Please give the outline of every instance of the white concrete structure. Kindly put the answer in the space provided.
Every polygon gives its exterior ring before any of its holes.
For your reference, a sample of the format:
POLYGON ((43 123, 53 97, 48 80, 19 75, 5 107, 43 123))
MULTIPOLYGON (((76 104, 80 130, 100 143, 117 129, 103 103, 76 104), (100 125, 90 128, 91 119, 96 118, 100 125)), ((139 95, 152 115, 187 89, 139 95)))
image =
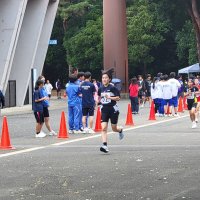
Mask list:
MULTIPOLYGON (((48 47, 48 44, 52 30, 54 21, 56 14, 58 6, 59 0, 1 0, 0 3, 0 88, 5 94, 8 84, 8 80, 16 81, 16 105, 21 107, 24 103, 25 98, 29 84, 30 86, 31 70, 32 68, 36 68, 39 74, 41 73, 45 59, 48 47)), ((31 89, 30 92, 31 97, 31 89)))

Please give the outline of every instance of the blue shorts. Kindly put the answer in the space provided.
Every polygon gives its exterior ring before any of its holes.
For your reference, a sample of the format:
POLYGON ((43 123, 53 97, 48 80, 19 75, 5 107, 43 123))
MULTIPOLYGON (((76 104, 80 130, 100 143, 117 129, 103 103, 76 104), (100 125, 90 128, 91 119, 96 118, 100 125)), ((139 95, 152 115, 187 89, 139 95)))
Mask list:
POLYGON ((170 106, 178 107, 178 97, 176 96, 177 97, 173 97, 170 102, 169 105, 170 106))
POLYGON ((163 105, 165 105, 165 106, 169 104, 169 107, 172 101, 172 99, 163 99, 163 105))

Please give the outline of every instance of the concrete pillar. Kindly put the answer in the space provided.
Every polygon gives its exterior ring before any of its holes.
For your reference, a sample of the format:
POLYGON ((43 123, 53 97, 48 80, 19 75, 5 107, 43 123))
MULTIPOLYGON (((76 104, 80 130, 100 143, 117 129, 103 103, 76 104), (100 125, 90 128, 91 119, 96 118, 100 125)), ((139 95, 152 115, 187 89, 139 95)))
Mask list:
POLYGON ((11 69, 10 79, 12 80, 16 80, 16 88, 17 92, 16 97, 16 102, 17 106, 22 106, 24 103, 24 101, 29 83, 30 82, 31 70, 32 69, 34 64, 40 37, 45 17, 49 1, 50 0, 28 0, 28 1, 23 21, 18 41, 13 62, 12 71, 11 69))
MULTIPOLYGON (((49 40, 52 32, 53 26, 58 8, 59 0, 55 1, 51 1, 49 2, 45 17, 42 29, 40 36, 39 42, 37 48, 36 54, 33 66, 32 67, 37 69, 37 72, 38 76, 41 75, 47 52, 49 43, 49 40)), ((30 84, 29 91, 30 91, 29 96, 30 101, 32 96, 31 91, 31 82, 30 84)), ((54 39, 56 39, 55 37, 54 39)))
POLYGON ((104 48, 104 69, 114 68, 115 72, 114 75, 122 80, 123 88, 123 90, 127 92, 128 90, 128 52, 127 35, 127 31, 126 8, 126 1, 124 0, 103 0, 103 20, 104 48))
POLYGON ((27 0, 0 0, 0 89, 2 89, 4 93, 5 93, 12 65, 14 55, 22 22, 25 10, 27 4, 27 0))

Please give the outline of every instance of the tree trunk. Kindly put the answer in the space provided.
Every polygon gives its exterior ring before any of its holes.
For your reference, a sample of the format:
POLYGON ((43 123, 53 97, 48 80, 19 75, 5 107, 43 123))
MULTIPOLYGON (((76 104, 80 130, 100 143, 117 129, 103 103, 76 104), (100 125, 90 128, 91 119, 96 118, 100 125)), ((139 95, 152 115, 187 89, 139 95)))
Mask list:
POLYGON ((195 32, 196 36, 197 46, 197 51, 199 63, 200 63, 200 11, 198 7, 197 0, 190 0, 188 3, 188 12, 191 17, 195 32))

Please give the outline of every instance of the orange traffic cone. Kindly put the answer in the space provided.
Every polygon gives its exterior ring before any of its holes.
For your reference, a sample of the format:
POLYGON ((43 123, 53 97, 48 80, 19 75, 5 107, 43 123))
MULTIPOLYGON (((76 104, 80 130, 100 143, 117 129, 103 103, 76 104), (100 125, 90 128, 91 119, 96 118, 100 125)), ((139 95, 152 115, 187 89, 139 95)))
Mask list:
POLYGON ((188 110, 187 103, 186 102, 187 100, 185 96, 183 100, 184 108, 186 110, 188 110))
POLYGON ((64 110, 61 115, 60 127, 59 131, 58 138, 69 138, 66 125, 66 120, 64 110))
POLYGON ((100 107, 98 107, 97 112, 96 118, 96 122, 94 131, 97 132, 101 132, 102 131, 101 120, 101 114, 100 107))
POLYGON ((11 146, 9 133, 7 119, 4 115, 2 129, 1 143, 0 148, 3 149, 16 149, 11 146))
POLYGON ((155 108, 154 103, 152 100, 150 111, 149 120, 156 120, 155 115, 155 108))
POLYGON ((128 110, 127 114, 126 123, 125 125, 134 126, 134 124, 132 114, 131 106, 132 105, 128 104, 128 110))
POLYGON ((183 98, 181 96, 179 99, 178 110, 178 112, 183 112, 183 98))

